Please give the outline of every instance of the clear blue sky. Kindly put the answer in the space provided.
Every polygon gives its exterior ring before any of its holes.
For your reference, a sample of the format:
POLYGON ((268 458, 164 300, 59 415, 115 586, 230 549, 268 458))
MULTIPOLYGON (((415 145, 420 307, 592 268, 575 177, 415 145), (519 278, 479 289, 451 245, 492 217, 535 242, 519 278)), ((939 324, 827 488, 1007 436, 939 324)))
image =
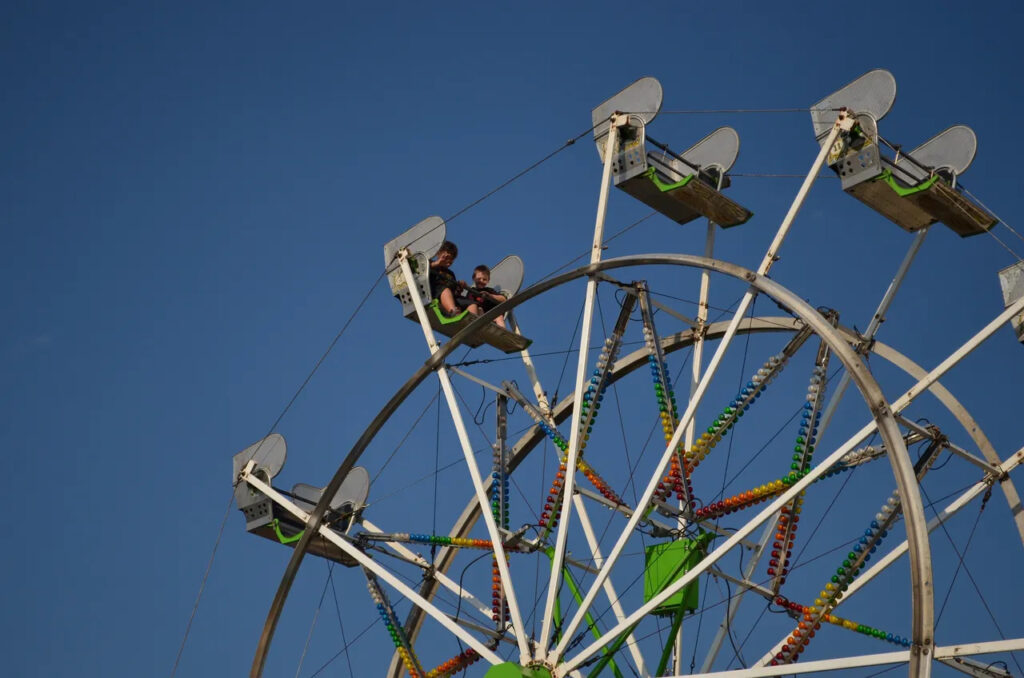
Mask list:
MULTIPOLYGON (((656 75, 665 87, 665 109, 803 108, 872 67, 891 69, 901 89, 882 134, 912 147, 954 122, 973 126, 981 149, 963 184, 1018 231, 1024 231, 1024 189, 1017 166, 1021 6, 1014 2, 863 5, 780 4, 466 3, 310 3, 287 7, 270 3, 10 3, 0 9, 2 247, 0 251, 0 406, 8 539, 0 557, 0 643, 8 676, 157 676, 169 673, 229 496, 229 457, 264 434, 381 271, 381 244, 427 215, 450 215, 590 126, 590 108, 640 76, 656 75)), ((381 286, 279 428, 293 445, 285 482, 323 483, 376 411, 427 355, 418 329, 400 317, 385 288, 381 286)), ((461 249, 460 272, 515 251, 525 259, 529 284, 589 247, 600 167, 590 141, 581 142, 449 225, 461 249)), ((812 302, 842 309, 844 322, 864 327, 911 237, 841 192, 830 178, 815 186, 774 276, 812 302)), ((963 241, 941 226, 931 234, 882 337, 930 368, 1002 308, 996 272, 1016 259, 988 235, 963 241)), ((235 676, 247 671, 262 622, 289 553, 243 534, 241 515, 232 513, 178 674, 184 676, 235 676)), ((736 127, 744 143, 735 173, 803 174, 817 151, 806 114, 665 115, 650 132, 681 150, 721 124, 736 127)), ((1005 328, 948 379, 1004 456, 1024 444, 1020 405, 1024 350, 1005 328)), ((753 268, 797 189, 798 179, 736 176, 729 195, 757 213, 750 225, 719 233, 716 255, 753 268)), ((307 560, 267 675, 292 675, 324 578, 324 563, 307 560)), ((611 245, 608 254, 702 250, 703 226, 680 227, 658 216, 611 245)), ((975 558, 1014 568, 1024 560, 1001 495, 988 507, 975 558)), ((577 306, 528 327, 540 347, 565 348, 577 306)), ((338 595, 352 602, 350 636, 369 622, 364 588, 350 575, 338 595)), ((623 194, 613 193, 608 230, 614 232, 648 212, 623 194)), ((326 661, 341 645, 325 607, 315 657, 326 661)), ((1024 597, 1015 579, 986 593, 1018 605, 1024 597)), ((1020 254, 1024 242, 1000 225, 995 233, 1020 254)), ((973 629, 966 621, 947 630, 951 642, 973 629)), ((366 654, 354 675, 375 675, 366 654)), ((341 660, 320 675, 349 675, 341 660)), ((369 631, 383 653, 384 631, 369 631)))

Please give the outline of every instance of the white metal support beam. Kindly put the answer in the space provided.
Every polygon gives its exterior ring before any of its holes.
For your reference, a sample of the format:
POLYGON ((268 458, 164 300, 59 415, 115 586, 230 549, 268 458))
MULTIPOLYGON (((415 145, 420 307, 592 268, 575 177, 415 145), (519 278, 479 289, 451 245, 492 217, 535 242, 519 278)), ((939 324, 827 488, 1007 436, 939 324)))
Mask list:
MULTIPOLYGON (((992 486, 991 482, 982 480, 970 488, 939 512, 928 524, 928 530, 931 532, 965 507, 974 499, 992 486)), ((857 578, 846 591, 843 600, 847 600, 868 582, 880 573, 907 551, 907 542, 903 541, 857 578)), ((1004 473, 1008 473, 1024 462, 1024 447, 1002 463, 1000 470, 1004 473)))
MULTIPOLYGON (((706 678, 753 678, 810 673, 821 671, 842 670, 861 667, 903 663, 910 661, 912 653, 908 650, 868 655, 852 656, 794 664, 761 667, 739 670, 716 672, 705 674, 706 678)), ((1024 637, 1006 640, 945 646, 935 648, 932 658, 939 661, 954 657, 1014 651, 1024 649, 1024 637)), ((685 678, 682 676, 676 676, 672 678, 685 678)))
MULTIPOLYGON (((870 342, 874 337, 883 322, 896 294, 907 274, 911 265, 922 245, 929 229, 923 228, 917 232, 895 275, 878 306, 863 335, 865 341, 870 342)), ((850 382, 850 377, 848 373, 844 372, 823 414, 819 427, 819 444, 850 382)))
MULTIPOLYGON (((878 560, 854 580, 844 594, 843 598, 836 603, 836 607, 847 601, 870 581, 889 567, 908 551, 908 542, 904 540, 878 560)), ((926 524, 929 533, 967 506, 972 501, 993 485, 991 479, 983 479, 974 485, 949 504, 926 524)), ((999 468, 1000 473, 1009 473, 1024 461, 1024 447, 1003 463, 999 468)), ((762 663, 771 660, 786 641, 785 637, 760 659, 762 663)))
MULTIPOLYGON (((502 663, 502 659, 479 640, 456 623, 399 578, 325 525, 321 525, 318 529, 319 535, 337 546, 361 565, 392 586, 464 642, 468 644, 485 659, 494 664, 502 663)), ((241 479, 260 491, 305 524, 309 522, 309 514, 257 477, 251 474, 252 461, 249 466, 241 473, 241 479)))
MULTIPOLYGON (((604 561, 597 538, 592 527, 588 513, 580 495, 576 493, 573 498, 579 519, 596 567, 600 568, 604 561)), ((603 587, 608 598, 614 615, 617 621, 624 619, 625 615, 621 602, 609 577, 605 582, 603 587)), ((627 636, 626 645, 641 676, 647 676, 648 672, 642 654, 639 649, 632 633, 627 636)))
MULTIPOLYGON (((579 430, 583 389, 589 365, 589 349, 597 284, 596 276, 588 276, 580 337, 580 346, 574 392, 574 404, 572 413, 564 482, 562 493, 563 498, 546 599, 542 614, 541 647, 546 649, 552 627, 554 606, 560 590, 560 583, 573 504, 570 500, 573 495, 577 463, 581 441, 579 430)), ((606 142, 603 169, 590 260, 591 265, 601 260, 607 203, 611 184, 612 167, 616 154, 619 128, 628 124, 629 115, 612 114, 606 142)), ((565 640, 569 639, 573 629, 565 634, 565 640)), ((550 660, 550 652, 546 655, 550 660)))
MULTIPOLYGON (((649 506, 663 469, 667 466, 671 456, 680 444, 682 437, 711 381, 755 294, 752 288, 743 297, 703 376, 696 392, 689 402, 676 430, 664 451, 637 506, 644 507, 649 506)), ((828 151, 843 126, 847 126, 852 123, 844 111, 839 116, 825 144, 819 153, 757 270, 757 275, 765 275, 777 258, 779 250, 817 175, 827 156, 828 151)), ((637 510, 624 529, 572 620, 565 629, 563 638, 554 651, 553 664, 560 659, 594 600, 600 587, 609 574, 643 515, 644 510, 637 510)), ((616 632, 620 633, 625 629, 621 628, 616 632)))
MULTIPOLYGON (((435 579, 450 591, 464 600, 475 608, 486 618, 491 615, 491 609, 470 592, 456 583, 444 573, 435 571, 433 575, 435 579)), ((383 543, 399 555, 412 561, 425 568, 429 568, 430 564, 422 555, 415 552, 399 542, 388 541, 383 543)), ((362 523, 366 528, 378 532, 384 532, 368 520, 362 519, 362 523)))
POLYGON ((1005 669, 994 665, 990 663, 979 662, 963 655, 956 657, 939 659, 940 662, 962 673, 979 678, 1012 678, 1012 673, 1005 669))
MULTIPOLYGON (((827 471, 836 462, 878 428, 873 419, 785 492, 781 494, 748 523, 737 531, 696 566, 607 632, 603 638, 590 644, 556 670, 556 676, 562 676, 579 666, 613 639, 702 574, 758 526, 766 521, 771 515, 827 471)), ((891 404, 889 410, 894 414, 898 414, 997 330, 1014 315, 1024 310, 1024 297, 1005 310, 891 404)), ((902 498, 906 516, 911 510, 924 514, 919 495, 906 493, 902 498), (917 507, 911 503, 916 499, 917 507)), ((927 610, 917 610, 930 618, 918 622, 931 635, 931 603, 930 590, 921 594, 929 596, 921 603, 927 605, 927 610)), ((926 534, 915 535, 922 543, 916 545, 920 557, 928 554, 926 534)), ((928 675, 930 664, 924 661, 920 667, 924 675, 928 675)), ((930 570, 930 562, 920 564, 930 570)), ((608 560, 602 572, 608 570, 608 560)), ((668 452, 674 447, 670 444, 668 452)))
MULTIPOLYGON (((708 315, 710 272, 703 268, 701 272, 697 320, 697 334, 693 347, 691 363, 692 368, 689 398, 693 399, 700 381, 703 363, 703 352, 705 341, 705 331, 708 315)), ((682 650, 683 630, 681 625, 675 640, 673 668, 676 673, 682 673, 682 650)), ((708 218, 704 254, 706 258, 713 258, 716 224, 708 218)), ((693 445, 695 430, 695 419, 691 418, 685 432, 684 441, 684 449, 689 452, 693 445)), ((724 169, 720 174, 717 188, 720 192, 725 175, 724 169)), ((685 487, 689 481, 684 467, 681 471, 684 475, 683 482, 685 487)), ((680 517, 680 527, 684 527, 685 520, 680 517)))
MULTIPOLYGON (((520 353, 520 355, 529 378, 540 410, 545 417, 549 419, 551 410, 550 403, 539 379, 531 356, 525 347, 520 353)), ((506 315, 511 330, 517 335, 522 336, 522 333, 513 312, 509 311, 506 315)))
MULTIPOLYGON (((482 479, 476 459, 455 394, 447 368, 443 364, 436 369, 466 462, 480 508, 492 545, 504 593, 508 604, 512 626, 520 652, 520 659, 524 665, 532 658, 519 606, 508 567, 502 538, 490 509, 490 501, 487 495, 487 487, 482 479)), ((427 318, 426 312, 417 290, 417 286, 408 259, 408 250, 401 250, 398 259, 431 354, 437 353, 439 348, 427 318)))

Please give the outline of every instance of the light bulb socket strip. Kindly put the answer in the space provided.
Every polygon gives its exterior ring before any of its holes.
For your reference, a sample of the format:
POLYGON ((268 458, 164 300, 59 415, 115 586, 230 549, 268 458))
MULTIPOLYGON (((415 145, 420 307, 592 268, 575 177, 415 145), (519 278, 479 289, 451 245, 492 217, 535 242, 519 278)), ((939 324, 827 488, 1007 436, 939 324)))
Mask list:
MULTIPOLYGON (((804 473, 809 469, 817 439, 823 408, 824 395, 827 382, 827 371, 830 355, 830 350, 825 342, 821 342, 809 382, 801 419, 790 466, 791 472, 804 473)), ((782 508, 777 522, 775 540, 771 553, 767 573, 772 579, 769 587, 773 593, 778 593, 789 571, 790 559, 803 503, 805 492, 801 492, 790 502, 782 508)), ((831 317, 837 320, 838 316, 833 313, 831 317)))
MULTIPOLYGON (((806 614, 811 618, 800 623, 809 623, 812 630, 831 612, 842 598, 846 590, 875 552, 901 513, 901 505, 898 490, 894 490, 858 541, 851 550, 815 600, 813 605, 806 608, 806 614)), ((794 662, 813 636, 803 633, 804 629, 798 628, 791 634, 787 641, 771 661, 773 665, 794 662)))
MULTIPOLYGON (((640 304, 644 342, 649 353, 648 360, 651 377, 658 406, 661 426, 666 444, 670 444, 679 422, 679 413, 668 366, 654 322, 652 308, 646 283, 641 282, 634 285, 640 304)), ((682 505, 683 516, 688 520, 693 520, 695 505, 694 494, 690 478, 691 468, 687 465, 684 446, 680 444, 670 459, 668 473, 659 482, 652 501, 667 502, 673 491, 682 505)))
POLYGON ((370 595, 392 640, 396 650, 411 678, 423 678, 426 674, 414 652, 411 645, 388 600, 386 595, 373 574, 364 569, 367 580, 367 584, 370 595))
POLYGON ((910 647, 911 643, 910 639, 876 628, 862 624, 828 613, 823 614, 816 618, 816 606, 804 606, 789 600, 782 596, 777 596, 774 601, 776 605, 784 608, 800 618, 798 626, 786 640, 781 651, 770 661, 770 665, 775 666, 785 662, 781 657, 792 653, 794 647, 799 648, 791 661, 796 661, 803 647, 813 638, 823 622, 876 638, 903 647, 910 647))
MULTIPOLYGON (((369 541, 379 541, 401 543, 415 543, 428 545, 461 548, 476 548, 486 550, 493 550, 493 541, 485 539, 476 539, 417 533, 364 533, 358 534, 358 539, 369 541)), ((502 547, 509 553, 523 553, 530 552, 531 548, 527 545, 522 543, 516 544, 505 542, 502 547)))
MULTIPOLYGON (((621 347, 622 339, 635 299, 632 295, 627 295, 624 300, 612 335, 606 339, 599 355, 596 366, 581 395, 579 420, 577 466, 604 496, 619 504, 623 503, 606 482, 591 469, 588 474, 580 464, 608 383, 608 378, 621 347)), ((553 441, 560 451, 560 463, 539 517, 538 526, 542 528, 541 540, 546 539, 557 525, 564 497, 562 492, 568 463, 568 442, 558 434, 556 430, 542 418, 534 418, 538 425, 553 441)))

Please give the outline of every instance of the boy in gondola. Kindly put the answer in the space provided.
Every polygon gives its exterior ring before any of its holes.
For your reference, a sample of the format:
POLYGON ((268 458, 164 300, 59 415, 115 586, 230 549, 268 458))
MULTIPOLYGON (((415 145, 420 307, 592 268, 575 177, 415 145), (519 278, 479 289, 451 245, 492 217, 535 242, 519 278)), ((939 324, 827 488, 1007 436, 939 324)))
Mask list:
MULTIPOLYGON (((507 300, 507 297, 488 286, 490 279, 490 269, 485 265, 479 265, 474 269, 473 276, 474 285, 472 287, 466 286, 466 296, 483 310, 481 312, 486 312, 501 303, 507 300)), ((505 328, 505 321, 503 316, 499 315, 493 322, 500 327, 505 328)))

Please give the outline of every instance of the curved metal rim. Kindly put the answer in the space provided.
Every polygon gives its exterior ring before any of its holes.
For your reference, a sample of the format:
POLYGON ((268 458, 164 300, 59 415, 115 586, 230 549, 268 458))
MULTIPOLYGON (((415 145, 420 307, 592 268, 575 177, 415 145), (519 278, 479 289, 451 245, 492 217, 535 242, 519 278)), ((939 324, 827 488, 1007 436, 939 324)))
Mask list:
MULTIPOLYGON (((647 265, 674 265, 708 270, 749 282, 751 287, 783 304, 814 330, 841 361, 869 407, 883 441, 892 453, 889 457, 903 504, 909 548, 912 600, 912 637, 915 647, 928 647, 932 644, 933 603, 928 535, 922 502, 909 456, 894 418, 881 389, 859 357, 834 328, 803 300, 778 283, 742 267, 719 260, 684 254, 648 254, 622 257, 587 265, 533 285, 516 296, 479 317, 434 353, 392 397, 364 431, 335 473, 314 510, 286 568, 267 616, 250 672, 254 678, 262 675, 271 641, 292 584, 312 538, 319 528, 331 497, 372 439, 411 392, 459 346, 483 324, 544 292, 579 278, 618 268, 647 265)), ((921 661, 920 653, 912 653, 909 674, 927 676, 930 672, 930 661, 921 661)))
MULTIPOLYGON (((940 381, 930 385, 929 390, 956 420, 989 462, 997 466, 1002 462, 987 436, 970 413, 940 381)), ((742 322, 737 334, 788 332, 798 331, 801 322, 790 316, 759 316, 742 322)), ((869 348, 870 352, 901 370, 913 379, 922 379, 928 372, 907 356, 891 346, 875 340, 869 348)), ((539 428, 533 427, 521 436, 513 446, 509 457, 510 468, 514 469, 546 437, 539 428)), ((617 361, 610 375, 610 383, 615 383, 646 364, 647 349, 639 349, 617 361)), ((451 536, 466 536, 479 517, 479 504, 471 499, 453 527, 451 536)), ((692 329, 661 338, 664 353, 673 353, 692 345, 696 335, 692 329)), ((404 628, 412 641, 418 635, 425 617, 421 609, 413 605, 404 628)), ((438 572, 447 573, 458 550, 444 547, 439 552, 434 566, 438 572)), ((1007 476, 998 482, 1012 510, 1021 501, 1011 478, 1007 476)), ((570 394, 552 408, 552 416, 559 424, 570 415, 574 397, 570 394)), ((721 321, 707 326, 705 339, 719 339, 725 332, 728 322, 721 321)), ((436 579, 424 581, 419 593, 429 600, 433 598, 440 586, 436 579)), ((860 335, 853 329, 841 325, 837 329, 852 343, 860 342, 860 335)), ((394 654, 387 675, 393 678, 399 678, 402 672, 394 654)), ((1024 547, 1024 535, 1020 537, 1024 547)))

